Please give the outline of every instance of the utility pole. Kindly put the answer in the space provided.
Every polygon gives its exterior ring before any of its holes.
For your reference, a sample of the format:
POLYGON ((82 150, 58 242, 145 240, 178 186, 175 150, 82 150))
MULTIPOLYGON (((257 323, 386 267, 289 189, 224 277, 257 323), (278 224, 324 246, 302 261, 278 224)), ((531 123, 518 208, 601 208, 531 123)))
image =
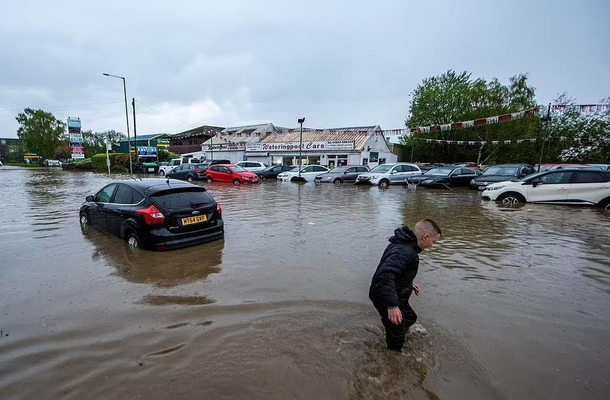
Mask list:
POLYGON ((134 143, 135 153, 136 163, 139 163, 139 157, 137 145, 137 141, 136 124, 136 115, 135 102, 135 98, 132 98, 133 115, 134 133, 134 143))
POLYGON ((126 86, 125 77, 110 74, 106 73, 103 73, 104 76, 118 78, 118 79, 122 79, 123 82, 124 92, 125 111, 126 115, 126 123, 128 143, 128 149, 129 163, 130 173, 133 174, 131 158, 131 149, 130 136, 128 116, 128 109, 126 93, 126 86))
MULTIPOLYGON (((541 168, 541 164, 542 162, 545 145, 547 137, 545 135, 542 139, 542 146, 539 161, 538 167, 538 171, 536 172, 540 172, 541 168)), ((551 103, 549 103, 546 117, 542 117, 541 121, 546 123, 547 132, 548 130, 548 122, 552 121, 551 120, 550 114, 551 104, 551 103)), ((545 133, 548 134, 548 132, 545 133)))
POLYGON ((305 117, 298 119, 298 123, 300 124, 300 137, 299 154, 299 158, 298 167, 299 171, 298 175, 300 179, 301 176, 301 172, 302 156, 302 140, 303 128, 303 124, 305 120, 305 117))

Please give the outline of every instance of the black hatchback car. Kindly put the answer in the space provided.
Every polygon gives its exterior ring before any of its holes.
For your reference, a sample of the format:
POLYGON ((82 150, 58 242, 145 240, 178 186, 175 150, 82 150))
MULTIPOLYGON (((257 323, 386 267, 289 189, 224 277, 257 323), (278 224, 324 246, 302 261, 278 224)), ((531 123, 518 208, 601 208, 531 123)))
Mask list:
POLYGON ((478 176, 477 171, 467 168, 449 166, 447 167, 434 168, 424 173, 423 175, 411 176, 407 179, 408 184, 417 185, 423 187, 437 188, 460 187, 469 187, 470 181, 478 176))
POLYGON ((205 180, 208 166, 207 164, 183 164, 178 166, 166 174, 166 178, 186 180, 190 182, 194 180, 205 180))
POLYGON ((264 179, 276 179, 279 174, 296 168, 295 166, 283 165, 275 165, 266 168, 261 171, 255 171, 255 173, 259 178, 264 179))
POLYGON ((145 179, 138 181, 125 181, 109 184, 94 195, 87 196, 86 201, 80 208, 80 223, 83 228, 89 226, 118 237, 126 241, 130 247, 157 250, 165 250, 188 246, 224 238, 224 226, 221 207, 203 187, 179 181, 168 181, 157 179, 145 179))

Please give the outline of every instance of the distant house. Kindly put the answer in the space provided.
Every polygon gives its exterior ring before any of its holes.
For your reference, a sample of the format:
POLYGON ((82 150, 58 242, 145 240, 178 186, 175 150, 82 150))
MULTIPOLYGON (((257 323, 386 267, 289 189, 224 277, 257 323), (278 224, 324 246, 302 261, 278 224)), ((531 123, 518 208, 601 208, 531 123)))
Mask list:
POLYGON ((204 125, 199 127, 175 134, 170 139, 170 151, 177 154, 183 154, 201 152, 201 145, 206 141, 214 134, 221 132, 224 128, 213 126, 204 125))
MULTIPOLYGON (((156 152, 163 149, 169 151, 171 135, 166 133, 139 135, 137 135, 137 143, 138 151, 142 157, 146 157, 146 154, 150 154, 152 149, 156 149, 156 152)), ((123 140, 118 143, 113 145, 113 150, 120 153, 128 153, 128 140, 123 140)), ((135 146, 134 136, 130 137, 131 151, 134 155, 135 153, 134 145, 135 146)))

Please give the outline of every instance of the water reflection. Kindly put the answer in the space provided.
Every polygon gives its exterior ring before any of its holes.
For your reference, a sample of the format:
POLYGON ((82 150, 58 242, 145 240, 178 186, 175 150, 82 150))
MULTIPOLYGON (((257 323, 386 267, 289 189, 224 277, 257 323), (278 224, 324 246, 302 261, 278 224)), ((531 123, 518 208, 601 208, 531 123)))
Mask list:
POLYGON ((119 239, 93 230, 82 232, 86 240, 94 246, 94 251, 91 256, 93 260, 103 259, 107 264, 116 269, 116 274, 129 282, 145 284, 163 288, 178 286, 206 279, 211 274, 219 273, 221 269, 224 245, 224 240, 219 240, 184 249, 165 252, 141 251, 133 251, 119 239))

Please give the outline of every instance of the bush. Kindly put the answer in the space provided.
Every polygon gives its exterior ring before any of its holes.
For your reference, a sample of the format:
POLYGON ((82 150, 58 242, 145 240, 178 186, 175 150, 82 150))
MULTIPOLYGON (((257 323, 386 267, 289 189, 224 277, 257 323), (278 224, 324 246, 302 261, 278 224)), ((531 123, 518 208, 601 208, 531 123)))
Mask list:
POLYGON ((111 172, 120 173, 127 173, 128 171, 129 170, 125 167, 121 165, 115 165, 111 167, 111 172))
POLYGON ((159 150, 158 153, 158 158, 159 162, 168 162, 172 160, 173 159, 181 157, 177 154, 170 152, 166 150, 159 150))
MULTIPOLYGON (((108 155, 110 162, 111 168, 116 165, 121 166, 127 168, 129 165, 129 157, 127 154, 117 153, 111 153, 108 155)), ((103 171, 107 170, 106 159, 106 154, 95 154, 91 159, 91 164, 93 169, 103 171)))
POLYGON ((79 160, 66 162, 62 163, 62 168, 66 170, 89 170, 93 169, 92 167, 92 163, 91 159, 82 159, 84 160, 79 160))

